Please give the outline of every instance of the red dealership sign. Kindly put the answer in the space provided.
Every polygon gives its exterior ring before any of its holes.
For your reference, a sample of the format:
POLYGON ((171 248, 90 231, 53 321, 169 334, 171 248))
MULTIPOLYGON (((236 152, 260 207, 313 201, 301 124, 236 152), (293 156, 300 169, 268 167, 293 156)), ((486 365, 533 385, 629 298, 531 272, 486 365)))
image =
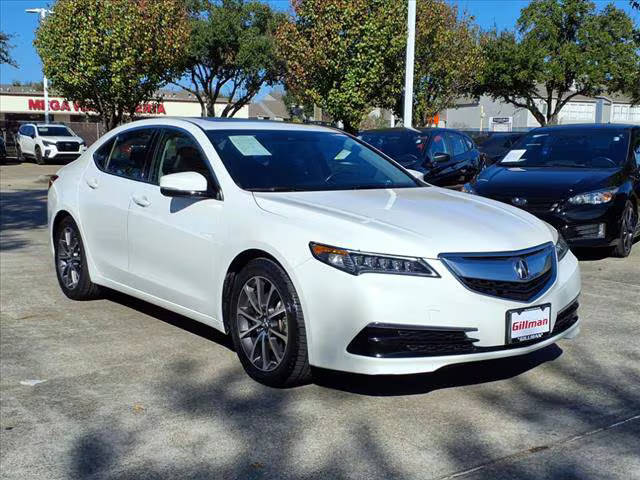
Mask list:
MULTIPOLYGON (((78 102, 70 102, 66 100, 61 100, 53 99, 49 101, 49 110, 55 112, 81 112, 85 113, 94 111, 94 110, 81 107, 78 102)), ((136 113, 153 114, 166 114, 166 113, 163 103, 147 103, 136 106, 136 113)), ((45 101, 41 98, 28 98, 28 110, 33 111, 45 111, 45 101)))

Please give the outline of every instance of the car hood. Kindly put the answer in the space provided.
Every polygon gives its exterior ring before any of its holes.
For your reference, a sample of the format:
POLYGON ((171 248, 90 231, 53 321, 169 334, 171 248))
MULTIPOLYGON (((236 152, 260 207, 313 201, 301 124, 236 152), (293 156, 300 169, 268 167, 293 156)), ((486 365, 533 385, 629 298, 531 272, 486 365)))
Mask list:
POLYGON ((41 136, 40 138, 47 141, 52 142, 82 142, 82 138, 75 136, 41 136))
POLYGON ((419 188, 277 193, 254 193, 258 207, 291 220, 289 224, 303 230, 309 240, 363 251, 435 258, 442 252, 494 252, 518 250, 554 241, 554 235, 547 225, 524 211, 492 200, 436 187, 419 188))
POLYGON ((483 172, 478 178, 474 186, 480 195, 514 195, 526 197, 541 197, 553 200, 567 198, 576 194, 620 184, 621 171, 617 169, 550 168, 540 167, 506 167, 494 165, 483 172))

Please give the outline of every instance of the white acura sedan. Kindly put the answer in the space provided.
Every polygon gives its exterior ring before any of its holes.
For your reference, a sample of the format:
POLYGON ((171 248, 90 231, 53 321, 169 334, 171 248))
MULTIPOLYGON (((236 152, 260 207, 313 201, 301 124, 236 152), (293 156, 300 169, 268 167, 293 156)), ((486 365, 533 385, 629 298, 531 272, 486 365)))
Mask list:
POLYGON ((135 122, 111 131, 51 179, 48 200, 49 229, 58 280, 66 296, 78 300, 95 298, 103 285, 205 323, 231 335, 242 365, 252 378, 272 386, 290 386, 308 381, 311 366, 367 374, 406 374, 432 371, 449 364, 521 355, 578 333, 578 296, 581 288, 578 262, 556 230, 520 209, 491 200, 430 186, 379 152, 351 136, 329 128, 272 122, 195 119, 155 119, 135 122))

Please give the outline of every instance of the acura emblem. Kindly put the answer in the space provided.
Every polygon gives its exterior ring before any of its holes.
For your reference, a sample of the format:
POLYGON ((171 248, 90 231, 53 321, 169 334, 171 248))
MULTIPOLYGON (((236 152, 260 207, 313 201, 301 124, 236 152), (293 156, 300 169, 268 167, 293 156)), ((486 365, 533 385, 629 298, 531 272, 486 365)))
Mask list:
POLYGON ((514 265, 514 269, 517 275, 520 280, 526 280, 529 276, 529 268, 527 262, 523 259, 521 258, 516 261, 514 265))
POLYGON ((517 206, 522 206, 527 205, 528 202, 527 199, 519 197, 515 197, 513 198, 512 199, 512 203, 517 206))

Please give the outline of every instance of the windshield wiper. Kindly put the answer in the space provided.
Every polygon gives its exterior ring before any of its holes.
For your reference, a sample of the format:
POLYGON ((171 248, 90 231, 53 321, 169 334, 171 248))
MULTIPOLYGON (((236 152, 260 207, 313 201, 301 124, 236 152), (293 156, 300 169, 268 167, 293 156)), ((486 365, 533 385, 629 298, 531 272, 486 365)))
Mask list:
POLYGON ((253 192, 284 192, 305 191, 309 191, 304 189, 293 187, 277 186, 272 187, 261 187, 249 188, 246 190, 253 192))

